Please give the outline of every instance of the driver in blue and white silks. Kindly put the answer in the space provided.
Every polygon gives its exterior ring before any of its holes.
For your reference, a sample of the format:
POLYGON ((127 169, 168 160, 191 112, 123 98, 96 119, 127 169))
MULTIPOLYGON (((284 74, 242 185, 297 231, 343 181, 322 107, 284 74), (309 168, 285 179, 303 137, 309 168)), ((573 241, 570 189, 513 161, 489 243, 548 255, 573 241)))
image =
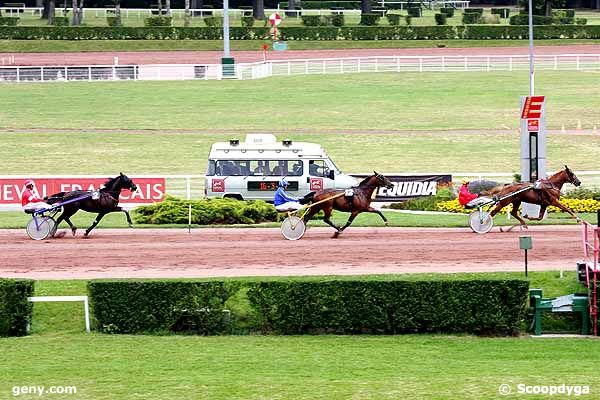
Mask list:
POLYGON ((286 211, 293 211, 301 209, 303 207, 300 203, 298 198, 287 194, 286 189, 290 183, 284 178, 279 181, 277 190, 275 193, 273 202, 276 210, 281 212, 286 211))

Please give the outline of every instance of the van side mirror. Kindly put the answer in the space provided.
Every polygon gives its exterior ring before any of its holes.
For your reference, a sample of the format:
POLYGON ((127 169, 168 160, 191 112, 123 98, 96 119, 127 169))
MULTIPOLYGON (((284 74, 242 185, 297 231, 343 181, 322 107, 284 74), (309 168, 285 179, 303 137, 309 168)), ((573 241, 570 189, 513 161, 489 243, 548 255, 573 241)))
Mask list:
POLYGON ((335 171, 333 170, 329 170, 328 173, 328 178, 334 180, 335 175, 335 171))

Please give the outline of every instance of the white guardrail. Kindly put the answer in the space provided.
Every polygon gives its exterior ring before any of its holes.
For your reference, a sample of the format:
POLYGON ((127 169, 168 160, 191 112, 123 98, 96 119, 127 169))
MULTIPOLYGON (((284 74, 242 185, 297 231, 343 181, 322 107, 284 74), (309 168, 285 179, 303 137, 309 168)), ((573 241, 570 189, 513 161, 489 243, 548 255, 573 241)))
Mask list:
MULTIPOLYGON (((204 175, 135 175, 130 175, 137 178, 165 178, 166 194, 185 199, 199 199, 204 198, 204 175)), ((512 182, 514 173, 492 173, 470 172, 459 172, 451 174, 456 187, 464 177, 473 180, 488 180, 495 181, 499 183, 507 183, 512 182)), ((576 175, 581 179, 583 187, 592 188, 600 188, 600 171, 576 171, 576 175)), ((1 175, 0 179, 29 179, 72 178, 80 175, 1 175)), ((418 173, 396 172, 388 172, 387 175, 431 175, 448 174, 446 173, 418 173)), ((0 206, 0 211, 21 210, 20 204, 4 204, 0 206)), ((128 208, 133 208, 140 204, 122 204, 128 208)), ((86 178, 106 178, 106 176, 95 176, 85 175, 86 178)), ((368 173, 350 173, 350 175, 368 175, 368 173)), ((573 190, 572 186, 567 190, 573 190)))
MULTIPOLYGON (((21 66, 13 65, 0 67, 0 82, 41 82, 96 81, 166 80, 218 80, 230 78, 242 80, 263 78, 275 76, 390 72, 400 73, 407 72, 458 72, 529 71, 529 60, 527 55, 484 55, 482 56, 399 56, 313 59, 275 60, 265 62, 234 64, 231 75, 223 75, 223 66, 219 64, 166 64, 144 65, 92 65, 62 66, 21 66)), ((535 55, 536 70, 573 71, 600 72, 600 54, 564 54, 560 55, 535 55)))

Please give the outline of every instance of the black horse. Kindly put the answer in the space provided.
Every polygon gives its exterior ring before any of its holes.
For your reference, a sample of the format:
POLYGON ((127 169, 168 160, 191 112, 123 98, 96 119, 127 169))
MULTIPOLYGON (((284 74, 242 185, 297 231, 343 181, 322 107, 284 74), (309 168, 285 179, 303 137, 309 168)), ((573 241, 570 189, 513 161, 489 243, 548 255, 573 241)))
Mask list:
POLYGON ((70 220, 70 217, 76 213, 79 209, 89 212, 98 214, 92 225, 85 231, 85 237, 87 237, 105 215, 112 212, 125 212, 129 226, 132 227, 132 221, 128 211, 118 206, 120 193, 123 189, 127 189, 131 191, 136 191, 137 187, 132 180, 122 173, 120 175, 105 182, 98 192, 81 190, 66 192, 60 192, 48 197, 46 201, 50 204, 69 202, 63 205, 63 211, 56 221, 57 227, 64 219, 69 225, 74 236, 77 230, 70 220), (79 200, 67 202, 79 198, 79 200))

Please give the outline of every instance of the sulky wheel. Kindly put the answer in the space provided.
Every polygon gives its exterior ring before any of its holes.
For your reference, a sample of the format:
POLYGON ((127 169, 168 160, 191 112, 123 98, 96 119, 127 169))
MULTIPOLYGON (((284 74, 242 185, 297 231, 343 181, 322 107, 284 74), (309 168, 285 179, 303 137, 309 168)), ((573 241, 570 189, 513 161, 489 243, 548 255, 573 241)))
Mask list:
POLYGON ((476 210, 471 213, 469 217, 469 224, 472 230, 477 233, 482 234, 488 233, 492 229, 493 225, 493 219, 488 212, 484 211, 476 210))
POLYGON ((295 216, 289 216, 282 222, 281 226, 281 230, 282 234, 286 239, 291 240, 298 240, 305 234, 306 226, 302 218, 295 216))
POLYGON ((48 217, 33 217, 28 223, 26 229, 27 233, 31 239, 36 240, 43 240, 49 237, 54 229, 56 225, 52 219, 48 217))

